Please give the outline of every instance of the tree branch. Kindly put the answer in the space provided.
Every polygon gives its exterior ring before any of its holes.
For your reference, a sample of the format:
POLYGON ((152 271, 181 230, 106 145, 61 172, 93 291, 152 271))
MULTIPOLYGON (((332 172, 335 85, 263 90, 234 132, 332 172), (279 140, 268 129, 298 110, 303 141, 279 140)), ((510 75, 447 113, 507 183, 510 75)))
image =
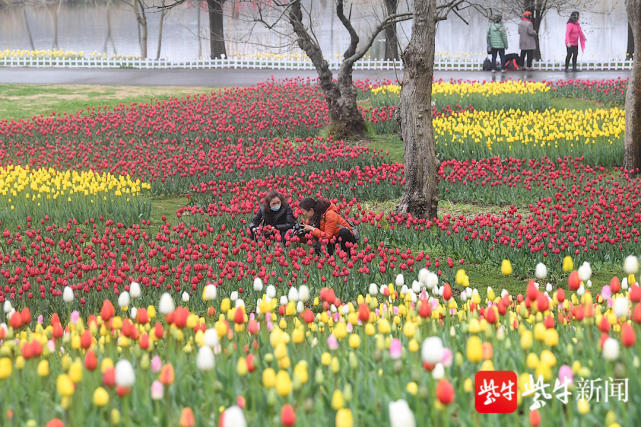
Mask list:
POLYGON ((344 58, 348 58, 354 55, 356 51, 359 41, 359 37, 351 23, 350 19, 347 18, 344 14, 344 0, 337 0, 336 5, 336 12, 339 19, 343 25, 347 30, 350 36, 350 44, 344 54, 344 58))
POLYGON ((378 34, 388 27, 396 24, 413 18, 414 14, 412 13, 401 13, 399 14, 390 15, 377 26, 365 45, 359 50, 354 53, 348 57, 346 55, 344 62, 350 66, 363 57, 371 47, 376 38, 378 34))

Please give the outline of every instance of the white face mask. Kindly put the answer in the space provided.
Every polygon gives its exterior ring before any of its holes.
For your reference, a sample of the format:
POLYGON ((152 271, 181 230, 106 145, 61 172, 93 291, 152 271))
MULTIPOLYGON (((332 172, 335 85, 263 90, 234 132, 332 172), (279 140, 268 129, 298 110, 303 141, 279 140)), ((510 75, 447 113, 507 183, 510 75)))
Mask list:
POLYGON ((281 206, 280 204, 278 205, 270 206, 270 209, 275 212, 280 210, 281 206))

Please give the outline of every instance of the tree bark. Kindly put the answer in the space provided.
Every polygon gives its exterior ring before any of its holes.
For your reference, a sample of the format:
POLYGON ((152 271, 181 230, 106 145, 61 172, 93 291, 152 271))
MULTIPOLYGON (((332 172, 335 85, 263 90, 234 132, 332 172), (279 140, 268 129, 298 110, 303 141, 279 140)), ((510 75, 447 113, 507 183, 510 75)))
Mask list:
POLYGON ((145 12, 145 6, 141 0, 133 0, 132 4, 136 18, 138 26, 139 34, 139 38, 141 53, 141 58, 147 58, 147 49, 148 29, 147 20, 145 12))
POLYGON ((197 0, 197 30, 198 52, 198 58, 201 59, 202 57, 202 53, 201 32, 201 0, 197 0))
POLYGON ((210 31, 210 56, 212 59, 227 56, 226 52, 224 32, 223 9, 223 5, 226 0, 207 0, 210 31))
POLYGON ((59 46, 58 39, 59 30, 58 21, 59 10, 61 5, 62 0, 58 0, 58 4, 53 6, 55 7, 50 7, 51 17, 52 15, 53 32, 52 49, 58 49, 59 46))
MULTIPOLYGON (((623 165, 626 170, 635 170, 637 174, 641 168, 641 64, 640 55, 635 55, 633 63, 631 76, 629 80, 625 105, 625 114, 626 128, 624 144, 624 160, 623 165)), ((635 46, 641 46, 641 0, 626 0, 626 5, 628 20, 632 30, 635 46)))
MULTIPOLYGON (((385 32, 385 53, 384 55, 386 60, 399 60, 398 41, 396 24, 390 26, 386 27, 385 32)), ((398 6, 398 0, 385 0, 385 4, 388 16, 395 14, 398 6)))
POLYGON ((409 44, 401 56, 403 61, 403 80, 400 98, 399 113, 401 136, 405 146, 404 165, 405 188, 403 197, 397 209, 398 213, 411 215, 418 218, 433 218, 437 217, 438 193, 438 184, 437 175, 439 162, 437 158, 432 120, 432 112, 431 99, 434 61, 436 25, 436 0, 415 0, 414 5, 415 11, 411 37, 409 44))
POLYGON ((328 105, 330 122, 330 133, 338 138, 347 138, 353 136, 362 136, 365 132, 365 122, 357 107, 356 98, 357 93, 352 81, 353 69, 353 62, 347 59, 355 54, 358 37, 343 13, 341 1, 337 2, 337 14, 350 33, 350 45, 344 55, 344 59, 338 74, 336 83, 334 82, 332 73, 319 45, 311 37, 304 25, 300 1, 294 1, 289 8, 288 19, 297 37, 297 44, 305 52, 312 62, 318 74, 320 86, 328 105))
POLYGON ((634 59, 635 45, 634 38, 631 25, 629 23, 628 25, 628 39, 626 53, 626 58, 630 59, 634 59))
MULTIPOLYGON (((106 16, 107 32, 103 48, 104 54, 108 53, 108 43, 111 42, 114 54, 117 54, 115 43, 112 36, 111 25, 111 18, 110 14, 111 0, 109 0, 106 5, 106 16)), ((140 39, 139 42, 140 44, 140 39)))
POLYGON ((23 14, 25 25, 29 40, 31 50, 35 50, 35 47, 32 34, 29 23, 26 11, 26 7, 23 7, 23 14))
POLYGON ((161 50, 162 46, 162 40, 163 32, 164 20, 168 9, 165 9, 165 0, 162 0, 162 9, 160 17, 159 28, 158 41, 157 45, 156 60, 160 59, 161 50))

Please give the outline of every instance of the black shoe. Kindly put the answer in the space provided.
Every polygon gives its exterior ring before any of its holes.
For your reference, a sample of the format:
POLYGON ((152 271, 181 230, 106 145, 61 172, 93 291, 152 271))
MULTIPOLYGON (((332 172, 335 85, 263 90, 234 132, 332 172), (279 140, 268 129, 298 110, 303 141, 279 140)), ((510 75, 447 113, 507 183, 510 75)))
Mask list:
POLYGON ((567 73, 568 73, 569 69, 568 71, 568 67, 565 67, 564 72, 567 73))

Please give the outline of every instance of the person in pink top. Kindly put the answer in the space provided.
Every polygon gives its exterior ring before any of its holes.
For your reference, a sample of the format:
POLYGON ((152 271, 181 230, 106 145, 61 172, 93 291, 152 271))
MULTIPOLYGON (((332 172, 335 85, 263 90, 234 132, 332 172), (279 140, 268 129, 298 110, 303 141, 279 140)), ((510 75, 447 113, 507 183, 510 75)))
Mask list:
POLYGON ((568 70, 570 59, 572 59, 573 71, 577 72, 577 67, 578 47, 580 41, 582 53, 584 51, 585 47, 586 38, 581 28, 579 21, 579 12, 574 10, 571 14, 566 27, 565 44, 567 49, 567 53, 565 63, 565 72, 568 72, 568 70))

